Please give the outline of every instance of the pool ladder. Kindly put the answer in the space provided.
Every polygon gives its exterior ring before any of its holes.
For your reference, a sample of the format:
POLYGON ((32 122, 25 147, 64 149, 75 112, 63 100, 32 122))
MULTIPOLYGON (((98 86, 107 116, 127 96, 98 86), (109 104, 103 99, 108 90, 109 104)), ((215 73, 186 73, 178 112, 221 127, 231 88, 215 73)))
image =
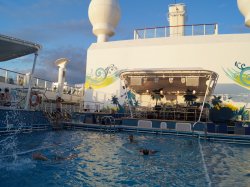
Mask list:
POLYGON ((115 119, 113 116, 103 116, 101 119, 101 125, 102 123, 105 127, 103 130, 107 132, 114 132, 115 134, 116 130, 116 126, 115 119))

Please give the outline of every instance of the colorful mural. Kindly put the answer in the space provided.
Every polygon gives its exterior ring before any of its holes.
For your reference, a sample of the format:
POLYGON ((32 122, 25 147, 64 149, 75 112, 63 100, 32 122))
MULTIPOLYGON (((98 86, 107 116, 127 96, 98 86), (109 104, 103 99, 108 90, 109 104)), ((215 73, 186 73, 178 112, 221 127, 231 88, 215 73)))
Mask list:
POLYGON ((115 81, 119 79, 120 74, 120 70, 113 64, 112 64, 105 68, 105 69, 101 67, 97 69, 96 70, 94 75, 91 74, 93 73, 87 74, 86 78, 85 87, 86 88, 99 89, 110 85, 114 83, 115 81))
POLYGON ((230 68, 225 69, 223 68, 224 71, 228 77, 239 85, 245 88, 250 90, 250 66, 246 67, 246 65, 236 61, 234 65, 235 65, 235 68, 230 68))

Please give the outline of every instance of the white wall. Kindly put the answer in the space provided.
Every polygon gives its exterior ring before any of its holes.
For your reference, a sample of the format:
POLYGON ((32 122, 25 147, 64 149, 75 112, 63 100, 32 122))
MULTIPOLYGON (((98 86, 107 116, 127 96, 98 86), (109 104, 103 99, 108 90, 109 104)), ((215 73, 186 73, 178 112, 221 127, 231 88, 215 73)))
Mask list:
MULTIPOLYGON (((200 67, 204 69, 215 71, 220 75, 218 83, 232 83, 234 82, 227 77, 222 68, 234 68, 235 60, 246 64, 246 66, 250 66, 250 34, 235 34, 233 35, 221 35, 199 36, 188 36, 178 37, 160 38, 137 40, 120 41, 92 44, 88 50, 87 59, 87 74, 94 73, 97 68, 102 67, 104 68, 113 63, 119 70, 125 69, 144 68, 185 68, 200 67)), ((116 81, 115 83, 104 88, 99 89, 96 91, 106 92, 110 94, 116 94, 120 87, 120 82, 116 81)))

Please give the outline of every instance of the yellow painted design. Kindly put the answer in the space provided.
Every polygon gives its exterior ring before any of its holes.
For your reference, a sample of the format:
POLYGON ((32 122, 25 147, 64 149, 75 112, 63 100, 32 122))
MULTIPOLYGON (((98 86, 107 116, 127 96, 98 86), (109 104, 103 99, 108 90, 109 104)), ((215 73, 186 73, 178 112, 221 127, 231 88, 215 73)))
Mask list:
POLYGON ((111 65, 104 69, 105 68, 100 68, 96 69, 95 74, 94 76, 90 75, 87 75, 86 77, 85 88, 99 89, 102 88, 106 87, 112 84, 117 80, 118 80, 120 73, 120 72, 113 64, 111 65))
POLYGON ((226 75, 232 80, 240 86, 245 88, 249 90, 250 90, 250 67, 245 67, 245 64, 242 64, 238 62, 235 62, 235 67, 237 68, 223 69, 226 75))

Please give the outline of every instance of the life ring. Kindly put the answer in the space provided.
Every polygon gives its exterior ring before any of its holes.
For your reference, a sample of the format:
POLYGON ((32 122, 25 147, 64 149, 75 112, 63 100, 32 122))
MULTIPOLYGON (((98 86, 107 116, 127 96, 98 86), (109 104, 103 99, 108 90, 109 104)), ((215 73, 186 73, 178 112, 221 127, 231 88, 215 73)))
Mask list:
POLYGON ((30 98, 30 106, 35 107, 39 104, 41 103, 41 99, 39 95, 37 93, 33 93, 30 98))

